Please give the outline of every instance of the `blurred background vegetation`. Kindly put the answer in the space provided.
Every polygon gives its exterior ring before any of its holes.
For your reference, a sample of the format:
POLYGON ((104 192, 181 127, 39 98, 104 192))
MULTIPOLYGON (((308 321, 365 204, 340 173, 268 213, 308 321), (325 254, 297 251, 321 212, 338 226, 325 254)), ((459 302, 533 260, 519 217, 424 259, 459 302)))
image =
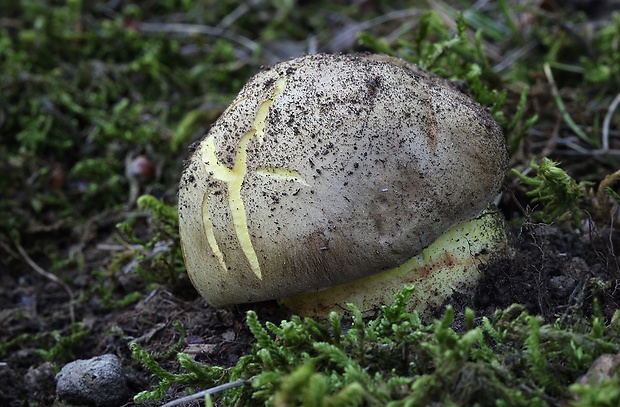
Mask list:
MULTIPOLYGON (((261 66, 309 52, 375 51, 396 54, 448 78, 467 81, 474 96, 482 103, 493 107, 510 143, 515 161, 529 162, 530 155, 561 155, 564 162, 593 151, 603 168, 576 168, 577 176, 598 180, 615 163, 601 149, 615 149, 602 136, 605 114, 620 85, 619 18, 605 15, 603 20, 593 20, 583 11, 545 1, 459 3, 456 7, 440 1, 418 2, 381 1, 311 2, 289 0, 219 1, 181 1, 141 2, 72 0, 62 1, 1 1, 0 29, 0 170, 1 210, 12 215, 0 219, 4 245, 19 235, 51 227, 71 229, 71 223, 112 208, 132 208, 138 195, 147 192, 172 202, 187 144, 202 136, 244 82, 261 66), (468 43, 452 38, 459 29, 468 43), (458 14, 462 13, 462 27, 455 26, 458 14), (539 121, 530 129, 535 115, 539 121), (523 109, 516 107, 521 97, 523 109)), ((617 115, 607 127, 617 130, 617 115)))

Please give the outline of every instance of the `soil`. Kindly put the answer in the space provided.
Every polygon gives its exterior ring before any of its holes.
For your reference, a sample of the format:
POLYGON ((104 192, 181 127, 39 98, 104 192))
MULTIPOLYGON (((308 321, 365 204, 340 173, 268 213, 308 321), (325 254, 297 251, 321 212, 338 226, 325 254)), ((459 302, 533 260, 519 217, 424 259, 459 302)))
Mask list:
MULTIPOLYGON (((173 292, 162 286, 148 287, 135 276, 126 276, 125 286, 129 289, 139 289, 144 295, 142 300, 124 308, 106 308, 96 296, 84 298, 89 288, 97 283, 92 273, 85 273, 76 268, 69 279, 76 300, 73 304, 75 319, 90 327, 89 333, 72 348, 74 354, 65 356, 65 362, 111 353, 120 357, 127 372, 131 389, 135 393, 148 388, 152 380, 150 373, 131 360, 128 341, 136 341, 149 351, 161 354, 182 350, 196 355, 197 359, 204 363, 230 366, 251 349, 253 339, 244 323, 245 312, 251 306, 240 306, 218 309, 211 307, 187 284, 173 292), (179 325, 185 330, 185 339, 179 343, 181 336, 179 325)), ((610 318, 615 309, 620 308, 620 291, 616 289, 620 274, 616 256, 619 240, 611 230, 589 231, 580 233, 551 225, 528 224, 512 228, 517 253, 514 262, 494 265, 486 271, 486 278, 473 293, 455 294, 451 300, 457 311, 456 327, 465 306, 475 309, 477 316, 491 316, 495 310, 519 302, 532 313, 542 315, 547 321, 564 320, 591 313, 595 295, 606 318, 610 318)), ((25 333, 33 334, 57 330, 65 335, 71 322, 68 295, 60 285, 39 275, 14 252, 2 260, 0 279, 0 324, 4 327, 0 340, 5 341, 25 333)), ((54 375, 61 366, 54 366, 44 360, 37 351, 35 342, 25 341, 12 347, 0 368, 0 405, 15 406, 31 404, 52 405, 55 399, 54 375)), ((105 270, 110 248, 114 248, 110 219, 99 219, 93 227, 97 230, 84 249, 84 267, 88 270, 105 270)), ((277 322, 287 316, 275 303, 252 304, 261 319, 277 322)), ((43 240, 63 239, 62 234, 48 233, 31 235, 30 245, 40 245, 43 240)), ((174 358, 165 359, 164 368, 176 369, 174 358)), ((167 399, 178 398, 184 390, 176 387, 167 399)), ((441 315, 442 309, 436 309, 436 316, 441 315)))

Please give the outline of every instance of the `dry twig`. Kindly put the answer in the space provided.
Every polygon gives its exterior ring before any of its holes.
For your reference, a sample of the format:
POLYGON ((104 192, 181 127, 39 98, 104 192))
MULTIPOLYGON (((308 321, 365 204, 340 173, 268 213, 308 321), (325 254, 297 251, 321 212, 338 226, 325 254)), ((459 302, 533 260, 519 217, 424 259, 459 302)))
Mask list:
POLYGON ((71 323, 75 322, 75 316, 73 303, 74 295, 72 291, 69 286, 62 281, 55 275, 45 270, 36 263, 28 254, 20 243, 16 240, 14 243, 18 251, 25 261, 29 264, 32 269, 40 275, 61 286, 67 293, 70 299, 69 304, 69 308, 71 323))
POLYGON ((204 397, 204 396, 213 394, 233 388, 251 384, 251 382, 246 380, 236 380, 238 381, 231 382, 202 391, 189 396, 183 397, 172 401, 163 405, 162 407, 172 407, 187 403, 191 401, 199 399, 204 397))
POLYGON ((603 124, 602 135, 602 150, 605 151, 609 150, 609 130, 612 116, 620 103, 620 93, 616 95, 616 96, 610 105, 608 111, 605 116, 603 124))

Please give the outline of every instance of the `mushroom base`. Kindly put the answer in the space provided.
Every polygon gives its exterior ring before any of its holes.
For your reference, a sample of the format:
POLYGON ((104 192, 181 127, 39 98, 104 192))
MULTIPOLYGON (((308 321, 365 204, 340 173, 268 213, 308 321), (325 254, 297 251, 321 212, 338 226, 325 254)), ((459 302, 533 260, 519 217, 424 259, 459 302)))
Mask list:
POLYGON ((293 313, 301 316, 326 317, 333 311, 343 315, 351 312, 346 304, 353 304, 365 315, 374 315, 382 305, 390 305, 405 285, 415 284, 415 289, 410 299, 408 311, 415 310, 423 314, 432 307, 443 305, 455 292, 467 292, 475 288, 484 275, 485 265, 513 258, 515 252, 510 242, 503 218, 495 208, 488 208, 475 218, 452 227, 418 255, 397 267, 378 274, 316 292, 308 293, 282 299, 279 302, 293 313))

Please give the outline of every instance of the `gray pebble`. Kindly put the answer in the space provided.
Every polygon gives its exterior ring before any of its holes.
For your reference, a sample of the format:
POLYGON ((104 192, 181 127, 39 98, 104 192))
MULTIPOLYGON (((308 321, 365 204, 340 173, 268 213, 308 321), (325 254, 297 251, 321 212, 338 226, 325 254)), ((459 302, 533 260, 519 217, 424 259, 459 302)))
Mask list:
POLYGON ((111 353, 86 360, 77 360, 67 364, 62 369, 56 376, 56 387, 57 395, 60 399, 72 403, 85 404, 99 406, 116 406, 121 405, 129 399, 129 390, 127 386, 125 374, 118 358, 111 353))

